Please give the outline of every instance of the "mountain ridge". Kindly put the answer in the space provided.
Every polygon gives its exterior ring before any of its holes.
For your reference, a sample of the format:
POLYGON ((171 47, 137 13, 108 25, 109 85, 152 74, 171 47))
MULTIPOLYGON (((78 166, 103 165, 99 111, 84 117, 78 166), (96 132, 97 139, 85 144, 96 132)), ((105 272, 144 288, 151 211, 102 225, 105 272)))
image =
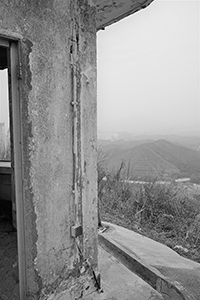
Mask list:
POLYGON ((112 144, 112 147, 102 147, 110 157, 107 162, 108 171, 115 171, 118 169, 122 162, 124 162, 126 166, 126 170, 124 169, 122 173, 123 177, 128 177, 132 179, 143 179, 151 177, 158 177, 162 179, 176 179, 182 177, 190 177, 193 182, 200 182, 200 154, 199 152, 181 145, 174 144, 164 139, 141 143, 132 147, 128 146, 124 148, 121 146, 112 144))

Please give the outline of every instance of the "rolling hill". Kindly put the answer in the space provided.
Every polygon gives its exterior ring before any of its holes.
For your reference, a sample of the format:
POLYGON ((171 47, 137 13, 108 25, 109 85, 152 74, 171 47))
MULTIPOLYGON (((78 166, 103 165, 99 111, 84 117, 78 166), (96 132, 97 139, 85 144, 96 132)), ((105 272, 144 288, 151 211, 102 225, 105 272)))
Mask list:
POLYGON ((162 139, 163 140, 151 141, 130 141, 125 143, 121 142, 110 143, 101 144, 101 146, 107 153, 108 160, 107 165, 109 171, 116 171, 119 167, 122 161, 124 162, 126 167, 123 171, 123 176, 131 179, 144 180, 150 177, 156 177, 162 179, 189 177, 194 182, 200 183, 200 152, 170 142, 162 139))

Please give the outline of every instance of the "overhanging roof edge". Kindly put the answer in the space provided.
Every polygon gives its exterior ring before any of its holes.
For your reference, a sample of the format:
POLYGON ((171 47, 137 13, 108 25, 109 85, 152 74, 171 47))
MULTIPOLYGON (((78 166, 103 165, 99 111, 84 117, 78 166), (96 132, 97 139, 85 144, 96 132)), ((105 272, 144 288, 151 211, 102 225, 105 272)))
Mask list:
POLYGON ((99 22, 98 17, 98 9, 97 12, 97 31, 103 29, 108 26, 113 24, 132 14, 137 12, 142 9, 144 9, 151 4, 154 0, 146 0, 142 2, 142 3, 138 1, 137 5, 129 10, 124 12, 124 13, 118 15, 113 17, 114 18, 107 20, 102 21, 104 22, 99 22))

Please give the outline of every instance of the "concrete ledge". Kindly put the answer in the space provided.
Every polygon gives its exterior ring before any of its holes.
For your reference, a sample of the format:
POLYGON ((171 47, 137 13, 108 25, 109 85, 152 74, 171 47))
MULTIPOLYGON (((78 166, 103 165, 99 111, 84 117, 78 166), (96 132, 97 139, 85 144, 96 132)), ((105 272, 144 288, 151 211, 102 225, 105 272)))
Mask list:
POLYGON ((96 300, 141 300, 164 300, 163 296, 159 293, 143 280, 138 276, 132 272, 117 259, 109 252, 104 249, 99 245, 98 249, 99 255, 98 254, 99 262, 99 269, 101 276, 101 281, 102 293, 97 296, 100 296, 94 299, 96 300))
MULTIPOLYGON (((185 290, 179 282, 170 281, 170 279, 164 276, 155 268, 143 262, 138 256, 133 253, 130 253, 129 249, 124 247, 120 245, 111 238, 105 233, 99 233, 99 245, 114 256, 129 269, 145 281, 150 285, 162 295, 164 299, 181 300, 196 300, 199 299, 187 292, 185 290)), ((128 239, 127 244, 128 246, 128 239)))

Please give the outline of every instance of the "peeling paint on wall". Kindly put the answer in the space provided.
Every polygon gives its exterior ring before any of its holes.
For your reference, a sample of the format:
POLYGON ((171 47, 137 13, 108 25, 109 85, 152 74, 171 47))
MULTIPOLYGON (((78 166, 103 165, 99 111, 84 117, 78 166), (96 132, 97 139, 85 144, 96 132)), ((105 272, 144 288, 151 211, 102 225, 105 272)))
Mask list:
MULTIPOLYGON (((22 71, 21 90, 23 143, 24 203, 24 208, 26 220, 25 228, 26 246, 27 288, 27 295, 29 299, 48 299, 54 290, 58 298, 63 289, 69 289, 70 299, 74 299, 73 294, 75 290, 83 292, 84 280, 90 281, 90 286, 94 288, 93 280, 89 271, 81 274, 83 260, 80 256, 75 241, 71 236, 70 228, 75 223, 75 207, 73 193, 73 157, 72 146, 73 142, 72 129, 73 114, 71 104, 72 97, 70 55, 72 15, 73 15, 78 29, 76 39, 78 46, 76 62, 77 66, 76 79, 77 99, 79 106, 77 126, 78 138, 77 142, 78 158, 79 217, 82 223, 82 205, 90 204, 84 202, 82 177, 95 180, 95 170, 82 169, 82 162, 84 158, 83 149, 84 145, 83 134, 94 137, 96 127, 82 128, 82 111, 87 102, 89 112, 91 102, 96 103, 96 97, 90 98, 96 94, 96 87, 93 83, 96 79, 96 59, 95 54, 96 48, 95 7, 89 5, 87 1, 36 1, 32 2, 12 0, 8 4, 5 0, 0 3, 0 34, 6 34, 8 38, 15 36, 20 38, 22 71), (86 66, 90 75, 86 83, 90 86, 91 95, 84 100, 82 96, 82 77, 86 66), (88 57, 88 50, 93 57, 88 57), (75 7, 72 14, 72 5, 75 7)), ((89 260, 97 266, 97 251, 89 260)), ((89 224, 90 220, 84 219, 88 227, 93 227, 94 223, 89 224)), ((79 241, 84 254, 83 237, 79 241)), ((97 231, 94 228, 95 240, 97 244, 97 231)), ((93 115, 94 123, 97 116, 93 115)), ((93 150, 91 156, 95 155, 93 150)))

